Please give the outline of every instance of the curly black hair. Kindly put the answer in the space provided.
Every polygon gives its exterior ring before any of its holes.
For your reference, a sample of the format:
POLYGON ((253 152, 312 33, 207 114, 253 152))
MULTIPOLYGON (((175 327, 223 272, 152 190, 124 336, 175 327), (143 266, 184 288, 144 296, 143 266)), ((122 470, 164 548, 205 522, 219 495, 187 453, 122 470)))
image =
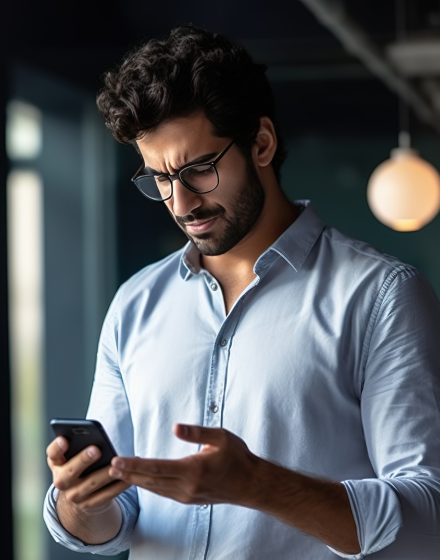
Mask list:
POLYGON ((259 128, 259 119, 263 116, 269 117, 274 124, 277 135, 278 145, 272 164, 278 180, 280 179, 280 168, 286 157, 283 141, 279 134, 275 114, 274 96, 266 75, 266 66, 254 62, 244 47, 231 43, 224 35, 211 33, 203 29, 191 25, 176 27, 166 39, 153 39, 130 53, 117 69, 104 75, 104 87, 98 92, 97 103, 98 109, 116 140, 122 143, 135 143, 146 131, 152 131, 165 121, 174 118, 188 116, 197 111, 203 111, 213 126, 213 133, 218 136, 235 138, 238 146, 248 159, 259 128))

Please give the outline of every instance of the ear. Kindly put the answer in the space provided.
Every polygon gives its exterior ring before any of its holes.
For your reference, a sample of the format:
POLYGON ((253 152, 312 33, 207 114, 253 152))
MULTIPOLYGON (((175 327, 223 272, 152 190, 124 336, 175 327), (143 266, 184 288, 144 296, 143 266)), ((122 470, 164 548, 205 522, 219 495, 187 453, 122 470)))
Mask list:
POLYGON ((260 118, 260 127, 255 140, 252 150, 253 159, 256 166, 265 167, 271 163, 277 148, 277 138, 273 123, 270 118, 264 116, 260 118))

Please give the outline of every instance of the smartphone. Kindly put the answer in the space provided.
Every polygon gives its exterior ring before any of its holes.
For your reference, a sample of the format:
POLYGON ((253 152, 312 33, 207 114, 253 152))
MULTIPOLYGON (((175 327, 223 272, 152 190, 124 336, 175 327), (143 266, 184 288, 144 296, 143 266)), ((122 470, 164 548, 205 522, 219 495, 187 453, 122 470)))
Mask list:
POLYGON ((69 419, 52 419, 50 424, 56 436, 62 436, 66 438, 69 443, 69 448, 65 455, 66 459, 68 460, 90 445, 94 445, 98 447, 102 454, 101 458, 90 466, 79 476, 83 477, 99 469, 109 465, 112 458, 117 455, 109 438, 100 422, 95 420, 69 419))

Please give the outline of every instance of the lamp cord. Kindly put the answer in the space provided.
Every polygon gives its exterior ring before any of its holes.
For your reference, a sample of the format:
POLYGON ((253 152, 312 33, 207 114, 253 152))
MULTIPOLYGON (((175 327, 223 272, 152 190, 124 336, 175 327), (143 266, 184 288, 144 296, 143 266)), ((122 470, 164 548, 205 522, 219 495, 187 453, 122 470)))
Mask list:
MULTIPOLYGON (((407 101, 404 97, 400 96, 398 98, 398 125, 399 127, 398 142, 399 147, 404 148, 410 148, 411 144, 410 127, 410 118, 409 105, 407 101)), ((395 17, 396 37, 397 41, 405 42, 408 38, 407 23, 407 11, 406 0, 395 0, 395 17)))

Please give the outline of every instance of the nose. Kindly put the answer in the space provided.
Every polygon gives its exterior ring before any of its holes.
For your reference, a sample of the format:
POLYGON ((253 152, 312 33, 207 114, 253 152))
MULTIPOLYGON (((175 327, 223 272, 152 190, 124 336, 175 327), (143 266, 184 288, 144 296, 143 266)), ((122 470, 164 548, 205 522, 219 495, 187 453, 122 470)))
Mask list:
POLYGON ((189 214, 202 204, 202 199, 200 194, 192 192, 183 185, 179 179, 175 179, 173 182, 173 195, 170 201, 173 214, 177 216, 184 216, 189 214))

